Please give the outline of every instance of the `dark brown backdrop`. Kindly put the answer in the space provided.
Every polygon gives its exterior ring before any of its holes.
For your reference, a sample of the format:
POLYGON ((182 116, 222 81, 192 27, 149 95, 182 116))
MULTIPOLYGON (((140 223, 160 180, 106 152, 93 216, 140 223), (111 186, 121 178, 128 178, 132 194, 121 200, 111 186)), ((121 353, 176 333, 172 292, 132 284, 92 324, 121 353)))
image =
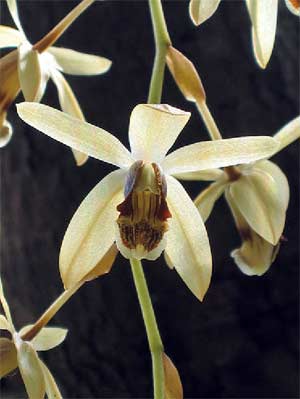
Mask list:
MULTIPOLYGON (((295 398, 299 396, 298 320, 299 305, 298 238, 298 145, 293 144, 274 159, 287 175, 291 186, 291 198, 285 231, 288 242, 284 244, 276 261, 264 277, 247 277, 238 270, 228 254, 240 242, 225 202, 221 199, 207 225, 214 259, 214 271, 211 287, 202 305, 193 297, 176 273, 168 270, 162 259, 153 263, 145 263, 145 269, 166 351, 176 364, 181 375, 186 398, 295 398)), ((1 151, 2 177, 1 185, 2 277, 17 327, 34 321, 62 290, 57 263, 60 244, 69 220, 81 201, 97 182, 112 168, 93 159, 81 168, 77 168, 68 149, 30 128, 18 119, 12 107, 8 117, 15 127, 15 134, 9 146, 1 151)), ((207 91, 209 105, 225 137, 262 134, 270 135, 298 114, 299 107, 299 20, 289 12, 281 0, 275 49, 268 67, 264 72, 258 68, 252 55, 249 18, 243 1, 222 1, 217 13, 201 27, 195 28, 189 19, 187 2, 169 1, 163 4, 174 45, 189 56, 198 68, 207 91)), ((62 346, 41 355, 55 375, 66 398, 133 398, 152 397, 150 358, 142 320, 128 264, 119 256, 110 274, 85 286, 57 315, 53 323, 69 328, 69 335, 62 346)), ((108 1, 95 4, 77 21, 59 41, 59 45, 105 56, 113 60, 111 72, 99 77, 72 77, 68 79, 77 95, 88 121, 115 133, 126 145, 129 115, 134 105, 146 101, 154 51, 147 1, 108 1)), ((20 1, 20 16, 30 39, 34 42, 70 10, 74 3, 67 1, 20 1)), ((192 112, 192 118, 176 145, 209 139, 204 126, 192 105, 185 101, 166 72, 163 101, 192 112)), ((25 397, 18 373, 2 381, 3 398, 25 397)), ((58 107, 55 88, 50 84, 44 102, 58 107)), ((205 184, 190 183, 185 185, 193 198, 205 184)), ((11 24, 5 5, 1 0, 1 24, 11 24)))

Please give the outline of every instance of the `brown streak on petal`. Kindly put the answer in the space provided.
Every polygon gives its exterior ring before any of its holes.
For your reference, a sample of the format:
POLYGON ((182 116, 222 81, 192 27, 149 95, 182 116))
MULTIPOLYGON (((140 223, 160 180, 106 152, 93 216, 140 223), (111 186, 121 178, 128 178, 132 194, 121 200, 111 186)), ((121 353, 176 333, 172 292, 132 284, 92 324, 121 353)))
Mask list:
POLYGON ((298 10, 300 9, 300 0, 288 0, 293 6, 295 8, 298 10))

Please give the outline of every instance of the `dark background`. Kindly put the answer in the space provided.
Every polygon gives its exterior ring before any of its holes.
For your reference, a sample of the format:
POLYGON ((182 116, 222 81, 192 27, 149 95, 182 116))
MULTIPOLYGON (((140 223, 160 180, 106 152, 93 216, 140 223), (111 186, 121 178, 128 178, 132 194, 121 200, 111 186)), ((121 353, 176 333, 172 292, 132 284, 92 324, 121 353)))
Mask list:
MULTIPOLYGON (((173 360, 180 372, 186 398, 295 398, 299 396, 299 343, 298 184, 298 149, 295 143, 273 159, 287 175, 291 188, 291 198, 284 235, 288 238, 270 270, 263 277, 247 277, 240 272, 228 254, 239 245, 239 238, 229 211, 223 198, 218 202, 207 225, 214 261, 212 284, 202 304, 189 291, 175 271, 168 270, 162 258, 153 263, 145 262, 145 270, 166 352, 173 360)), ((70 151, 62 145, 33 130, 18 119, 13 105, 8 116, 16 131, 8 147, 1 150, 2 178, 1 184, 2 276, 7 297, 17 327, 33 322, 62 291, 57 262, 61 239, 72 215, 85 196, 112 167, 92 159, 83 167, 76 168, 70 151)), ((222 1, 217 13, 198 29, 189 20, 187 2, 171 1, 163 3, 173 45, 193 60, 202 78, 208 97, 208 103, 225 137, 262 134, 271 135, 297 115, 299 108, 299 20, 280 2, 275 48, 267 69, 263 72, 255 63, 251 48, 249 19, 244 1, 222 1)), ((151 363, 143 323, 128 263, 119 256, 110 274, 85 285, 56 316, 51 324, 68 327, 70 333, 62 346, 40 355, 53 372, 65 398, 142 398, 152 396, 151 363)), ((59 41, 58 45, 105 56, 114 62, 108 74, 96 77, 67 77, 79 100, 87 120, 115 134, 127 145, 127 131, 130 112, 137 103, 146 102, 154 52, 151 24, 146 1, 108 1, 95 4, 81 16, 59 41)), ((30 40, 36 41, 64 16, 75 3, 70 1, 21 1, 20 17, 30 40)), ((192 112, 191 120, 175 146, 208 139, 204 125, 192 104, 185 101, 167 71, 162 101, 192 112)), ((15 374, 1 381, 3 398, 26 397, 19 374, 15 374)), ((54 86, 50 82, 43 102, 58 107, 57 96, 54 86)), ((184 185, 193 197, 204 187, 204 183, 189 183, 184 185)), ((1 0, 1 24, 12 25, 5 3, 1 0)))

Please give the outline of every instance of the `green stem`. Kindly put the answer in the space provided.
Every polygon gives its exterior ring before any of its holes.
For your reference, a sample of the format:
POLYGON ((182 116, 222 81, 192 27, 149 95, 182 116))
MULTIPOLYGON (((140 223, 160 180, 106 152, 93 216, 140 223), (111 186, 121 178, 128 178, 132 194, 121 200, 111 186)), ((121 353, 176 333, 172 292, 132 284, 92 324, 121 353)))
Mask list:
POLYGON ((168 47, 171 45, 171 42, 167 28, 162 7, 161 0, 149 0, 149 4, 155 40, 155 58, 152 73, 149 92, 148 99, 148 103, 155 103, 159 104, 161 102, 162 90, 166 60, 166 55, 168 47))
POLYGON ((141 309, 146 329, 152 360, 154 390, 154 399, 164 399, 164 381, 163 354, 164 349, 158 328, 149 293, 141 262, 135 259, 131 259, 130 261, 135 285, 141 309))

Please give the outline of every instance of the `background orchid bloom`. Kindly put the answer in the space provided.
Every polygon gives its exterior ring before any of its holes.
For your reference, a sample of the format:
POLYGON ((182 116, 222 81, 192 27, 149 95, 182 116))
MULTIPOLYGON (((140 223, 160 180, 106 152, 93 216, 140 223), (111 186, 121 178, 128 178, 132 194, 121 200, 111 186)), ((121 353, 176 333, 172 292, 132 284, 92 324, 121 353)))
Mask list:
MULTIPOLYGON (((278 4, 278 0, 245 0, 246 2, 252 25, 252 39, 254 54, 257 62, 261 68, 266 68, 272 53, 273 48, 274 46, 277 22, 278 4)), ((199 25, 204 22, 214 14, 222 0, 190 0, 189 9, 191 18, 195 25, 199 25)), ((299 0, 285 0, 287 6, 291 12, 300 17, 300 4, 299 0)))
POLYGON ((73 217, 65 234, 60 253, 60 273, 66 289, 71 287, 96 265, 107 250, 116 241, 119 251, 126 257, 156 259, 164 249, 170 261, 192 292, 201 300, 208 288, 211 276, 211 254, 207 233, 199 213, 192 201, 182 186, 172 175, 183 172, 193 172, 205 169, 250 162, 271 155, 276 149, 278 145, 274 139, 267 137, 248 137, 198 143, 186 146, 166 155, 190 117, 190 113, 165 105, 137 105, 130 116, 129 135, 131 150, 130 153, 117 138, 104 130, 82 121, 78 121, 71 116, 44 105, 29 103, 24 103, 17 106, 19 116, 27 123, 55 139, 90 156, 119 167, 100 181, 84 200, 73 217))
MULTIPOLYGON (((0 48, 17 47, 17 49, 3 57, 0 62, 0 147, 5 146, 11 138, 12 128, 6 120, 6 111, 17 95, 20 88, 26 100, 39 102, 44 94, 48 80, 52 79, 57 89, 60 105, 63 111, 84 121, 84 117, 78 102, 71 88, 61 72, 73 75, 97 75, 107 72, 112 62, 105 58, 79 52, 65 48, 50 47, 82 12, 91 4, 94 0, 84 0, 76 7, 54 28, 47 35, 33 46, 26 37, 19 19, 16 0, 7 0, 9 10, 18 30, 5 26, 0 26, 0 48)), ((78 165, 82 165, 87 159, 87 155, 73 150, 74 156, 78 165)))
MULTIPOLYGON (((207 172, 207 177, 215 181, 195 199, 195 203, 204 221, 208 218, 216 202, 224 192, 242 239, 242 247, 234 250, 231 254, 239 268, 247 275, 262 275, 269 269, 277 254, 285 223, 286 212, 289 200, 289 187, 286 177, 279 167, 269 160, 261 160, 252 164, 239 166, 227 171, 213 170, 207 172)), ((300 117, 297 117, 282 128, 274 137, 280 144, 279 151, 300 137, 300 117)), ((197 175, 182 174, 175 177, 183 179, 204 180, 201 174, 197 175)))
POLYGON ((43 399, 46 393, 49 398, 62 398, 53 376, 45 364, 38 356, 37 351, 46 351, 55 347, 63 342, 67 333, 66 329, 50 327, 44 327, 32 340, 28 341, 22 339, 23 335, 31 330, 32 325, 27 325, 17 332, 13 324, 9 307, 5 298, 3 291, 1 280, 0 281, 0 301, 4 311, 5 315, 0 314, 0 330, 6 330, 11 336, 10 338, 0 337, 0 378, 5 376, 17 368, 19 368, 29 399, 43 399))

